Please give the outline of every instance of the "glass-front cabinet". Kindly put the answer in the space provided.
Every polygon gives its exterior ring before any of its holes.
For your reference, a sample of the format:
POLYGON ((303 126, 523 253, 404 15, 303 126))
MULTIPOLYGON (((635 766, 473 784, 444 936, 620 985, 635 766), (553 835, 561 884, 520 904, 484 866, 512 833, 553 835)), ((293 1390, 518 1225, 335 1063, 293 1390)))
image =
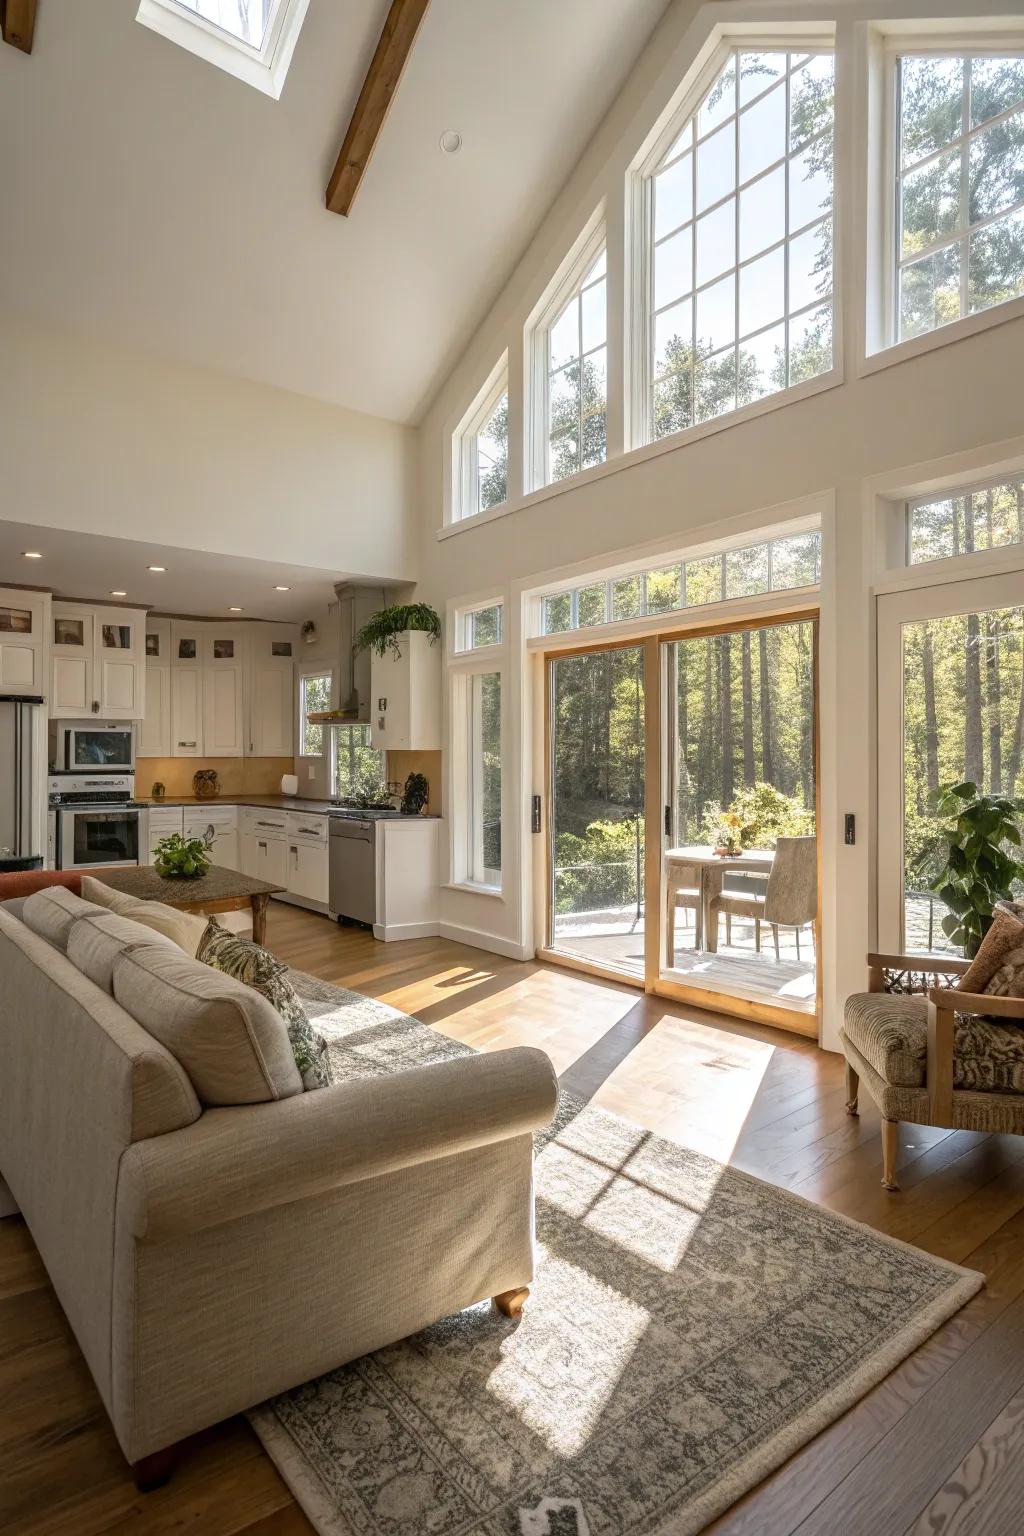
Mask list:
POLYGON ((0 589, 0 694, 23 696, 43 696, 46 692, 44 677, 45 636, 49 618, 50 596, 21 589, 0 589))
POLYGON ((144 714, 145 656, 145 613, 141 610, 105 607, 54 601, 50 626, 50 714, 55 718, 86 718, 94 715, 107 720, 138 720, 144 714))

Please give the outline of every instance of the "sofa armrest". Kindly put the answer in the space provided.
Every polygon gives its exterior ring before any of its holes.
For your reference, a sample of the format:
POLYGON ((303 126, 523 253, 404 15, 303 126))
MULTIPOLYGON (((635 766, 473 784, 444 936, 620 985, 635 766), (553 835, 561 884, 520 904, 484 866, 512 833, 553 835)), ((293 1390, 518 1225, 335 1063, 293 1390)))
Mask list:
MULTIPOLYGON (((926 978, 947 975, 953 977, 964 974, 972 962, 959 957, 916 954, 893 954, 869 952, 867 956, 869 971, 869 991, 885 991, 885 972, 890 971, 909 974, 913 977, 926 978)), ((914 986, 915 991, 927 991, 926 985, 914 986)))
POLYGON ((979 1014, 1024 1024, 1024 999, 966 992, 951 988, 930 988, 927 994, 927 1088, 929 1096, 930 1122, 937 1126, 953 1126, 953 1115, 955 1022, 957 1014, 979 1014))
POLYGON ((551 1122, 557 1103, 557 1081, 549 1059, 541 1050, 521 1047, 423 1066, 383 1077, 366 1077, 271 1103, 209 1110, 187 1129, 133 1144, 122 1157, 118 1197, 118 1227, 138 1239, 154 1241, 215 1225, 434 1159, 445 1158, 493 1142, 529 1133, 551 1122))

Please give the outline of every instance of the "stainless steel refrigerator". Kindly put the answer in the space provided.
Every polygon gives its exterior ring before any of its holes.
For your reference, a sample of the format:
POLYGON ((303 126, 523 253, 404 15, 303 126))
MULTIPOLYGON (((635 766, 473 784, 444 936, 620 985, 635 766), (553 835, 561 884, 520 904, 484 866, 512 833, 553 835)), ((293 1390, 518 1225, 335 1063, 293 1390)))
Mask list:
POLYGON ((46 767, 44 751, 42 698, 0 694, 0 868, 30 867, 44 854, 46 767))

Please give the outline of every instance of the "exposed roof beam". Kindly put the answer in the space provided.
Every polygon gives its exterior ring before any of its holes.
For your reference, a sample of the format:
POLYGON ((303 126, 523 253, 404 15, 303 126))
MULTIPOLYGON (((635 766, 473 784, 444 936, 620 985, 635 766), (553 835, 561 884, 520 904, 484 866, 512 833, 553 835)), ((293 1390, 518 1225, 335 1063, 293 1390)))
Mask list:
POLYGON ((391 105, 419 29, 429 4, 429 0, 393 0, 365 79, 326 193, 327 209, 345 217, 349 214, 361 181, 391 105))
POLYGON ((28 54, 32 48, 37 0, 0 0, 0 27, 4 41, 28 54))

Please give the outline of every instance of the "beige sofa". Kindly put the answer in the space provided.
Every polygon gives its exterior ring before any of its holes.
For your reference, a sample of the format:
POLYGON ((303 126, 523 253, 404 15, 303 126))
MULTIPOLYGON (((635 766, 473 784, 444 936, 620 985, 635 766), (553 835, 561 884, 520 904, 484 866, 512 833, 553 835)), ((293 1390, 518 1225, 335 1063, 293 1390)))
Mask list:
MULTIPOLYGON (((544 1053, 524 1048, 460 1059, 303 1093, 284 1035, 285 1059, 272 1060, 277 1044, 246 1026, 269 1087, 267 1101, 205 1108, 180 1060, 56 944, 0 905, 0 1172, 20 1207, 130 1463, 143 1487, 165 1480, 173 1445, 191 1433, 490 1296, 514 1312, 533 1274, 532 1133, 554 1115, 557 1085, 544 1053)), ((200 964, 141 943, 113 962, 113 988, 126 997, 128 968, 137 993, 140 967, 172 972, 175 987, 188 990, 181 968, 200 964)))

